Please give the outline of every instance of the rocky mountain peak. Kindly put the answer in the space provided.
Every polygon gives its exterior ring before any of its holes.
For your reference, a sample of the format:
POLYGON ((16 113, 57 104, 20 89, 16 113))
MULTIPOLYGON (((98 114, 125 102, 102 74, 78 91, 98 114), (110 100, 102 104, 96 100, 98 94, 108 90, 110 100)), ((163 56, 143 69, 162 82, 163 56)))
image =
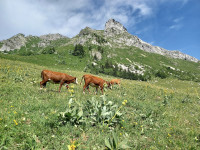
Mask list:
POLYGON ((8 51, 16 49, 20 49, 21 47, 25 45, 26 41, 25 35, 20 33, 16 35, 7 40, 2 41, 3 45, 0 50, 1 51, 8 51))
POLYGON ((90 27, 86 27, 79 32, 79 36, 88 35, 93 32, 93 28, 92 30, 90 27))
POLYGON ((120 34, 126 32, 127 32, 127 30, 122 24, 117 21, 114 20, 114 19, 110 19, 106 22, 105 26, 105 30, 104 31, 105 35, 110 36, 117 35, 115 34, 120 34))
POLYGON ((54 34, 48 34, 40 36, 40 37, 42 40, 46 40, 50 41, 57 40, 63 38, 67 38, 67 37, 62 35, 58 33, 54 34))

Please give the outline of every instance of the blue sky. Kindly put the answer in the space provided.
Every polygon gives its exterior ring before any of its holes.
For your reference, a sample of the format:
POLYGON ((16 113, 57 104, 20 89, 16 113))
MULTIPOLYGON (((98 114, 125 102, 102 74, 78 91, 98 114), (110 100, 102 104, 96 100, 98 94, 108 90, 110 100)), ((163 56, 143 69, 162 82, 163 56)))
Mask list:
POLYGON ((50 33, 59 33, 69 37, 72 37, 78 34, 80 30, 88 26, 94 29, 103 30, 107 19, 113 18, 123 24, 131 34, 137 36, 144 41, 156 46, 158 46, 170 50, 177 50, 195 57, 200 60, 200 0, 112 0, 114 1, 106 0, 0 0, 0 40, 7 39, 18 33, 22 33, 26 35, 34 35, 38 36, 50 33))

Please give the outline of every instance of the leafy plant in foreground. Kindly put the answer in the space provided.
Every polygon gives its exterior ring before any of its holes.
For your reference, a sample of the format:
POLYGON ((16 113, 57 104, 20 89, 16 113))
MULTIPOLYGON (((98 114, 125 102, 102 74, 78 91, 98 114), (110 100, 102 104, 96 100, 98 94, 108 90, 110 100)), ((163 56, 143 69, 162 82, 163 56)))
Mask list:
POLYGON ((97 123, 102 123, 103 125, 112 126, 119 124, 122 116, 122 114, 119 110, 121 109, 123 105, 125 105, 127 101, 123 102, 123 103, 120 107, 116 104, 115 104, 111 101, 107 101, 106 96, 104 95, 100 97, 102 98, 102 100, 98 100, 93 97, 92 98, 92 99, 87 101, 85 105, 77 103, 72 97, 70 99, 68 105, 69 106, 66 110, 65 112, 60 112, 58 120, 59 120, 59 124, 63 124, 64 125, 68 122, 69 122, 73 125, 78 125, 83 124, 81 125, 89 124, 93 126, 99 124, 97 123))
POLYGON ((112 150, 125 149, 129 149, 132 148, 127 145, 127 140, 126 139, 121 142, 119 140, 115 132, 112 132, 112 137, 106 138, 105 139, 105 144, 107 149, 112 150))

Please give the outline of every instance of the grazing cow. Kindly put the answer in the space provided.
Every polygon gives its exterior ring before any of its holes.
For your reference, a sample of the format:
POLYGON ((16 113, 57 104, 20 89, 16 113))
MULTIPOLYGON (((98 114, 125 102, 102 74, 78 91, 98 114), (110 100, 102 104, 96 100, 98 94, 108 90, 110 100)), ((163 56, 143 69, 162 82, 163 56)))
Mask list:
POLYGON ((83 87, 83 92, 85 95, 85 88, 87 88, 90 94, 89 87, 89 85, 95 87, 96 87, 96 95, 99 87, 100 87, 100 89, 102 92, 103 95, 103 90, 105 82, 108 86, 109 87, 110 87, 110 83, 106 81, 101 78, 91 75, 86 74, 85 76, 84 74, 81 80, 80 84, 82 83, 82 79, 84 78, 85 84, 83 87))
POLYGON ((77 84, 77 80, 76 77, 73 77, 65 73, 55 72, 48 70, 43 70, 41 73, 42 82, 41 80, 40 84, 41 90, 44 87, 46 87, 46 83, 50 81, 52 81, 54 83, 60 84, 59 89, 59 93, 63 84, 66 84, 66 87, 69 88, 68 84, 72 83, 77 84))
POLYGON ((112 79, 110 82, 111 86, 112 85, 116 84, 120 86, 120 79, 112 79))

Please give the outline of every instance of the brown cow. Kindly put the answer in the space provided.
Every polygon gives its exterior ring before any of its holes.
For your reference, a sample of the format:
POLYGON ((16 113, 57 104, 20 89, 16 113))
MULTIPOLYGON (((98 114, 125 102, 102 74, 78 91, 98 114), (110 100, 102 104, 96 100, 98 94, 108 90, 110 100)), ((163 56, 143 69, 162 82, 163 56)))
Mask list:
POLYGON ((90 94, 89 87, 89 85, 95 87, 96 87, 96 95, 97 93, 99 86, 102 92, 103 95, 103 90, 105 82, 108 86, 109 87, 110 87, 110 83, 104 80, 103 79, 92 75, 86 74, 85 76, 84 74, 81 80, 80 84, 82 83, 82 79, 84 78, 85 84, 83 87, 83 92, 85 95, 85 88, 87 88, 90 94))
POLYGON ((43 70, 41 73, 42 82, 41 80, 40 84, 41 90, 44 87, 46 87, 46 83, 50 81, 51 81, 57 84, 60 84, 59 89, 59 93, 63 84, 66 84, 67 89, 68 88, 68 84, 72 83, 77 84, 77 81, 76 77, 73 77, 65 73, 55 72, 48 70, 43 70))
POLYGON ((120 79, 112 79, 110 82, 111 86, 112 85, 116 84, 120 86, 120 79))

